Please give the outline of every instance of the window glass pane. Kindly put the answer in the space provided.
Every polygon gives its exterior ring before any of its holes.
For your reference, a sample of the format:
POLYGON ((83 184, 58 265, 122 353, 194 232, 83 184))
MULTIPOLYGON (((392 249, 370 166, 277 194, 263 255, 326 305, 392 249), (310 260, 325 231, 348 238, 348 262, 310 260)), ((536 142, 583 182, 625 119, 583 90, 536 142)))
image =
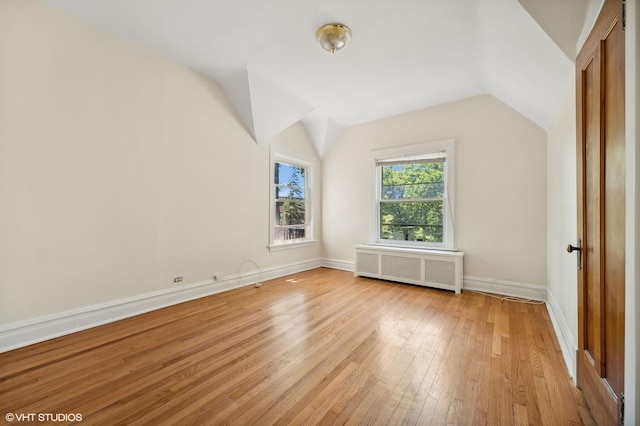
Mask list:
POLYGON ((276 213, 276 225, 302 225, 306 224, 306 204, 304 200, 282 199, 277 199, 275 205, 276 213))
POLYGON ((400 199, 423 198, 440 198, 444 196, 444 162, 425 162, 420 163, 382 166, 382 199, 400 199))
POLYGON ((296 165, 294 160, 291 164, 287 160, 281 161, 274 159, 273 192, 275 196, 271 201, 272 243, 296 242, 292 240, 303 240, 312 238, 312 232, 309 225, 310 221, 309 203, 310 191, 307 187, 310 170, 309 166, 296 165))
POLYGON ((275 177, 274 183, 276 184, 293 186, 302 187, 306 187, 306 177, 305 168, 284 163, 275 162, 275 177))
POLYGON ((380 216, 381 222, 380 239, 396 240, 430 242, 443 242, 443 201, 418 202, 380 202, 380 216))
POLYGON ((298 187, 294 187, 282 186, 278 185, 276 188, 276 194, 277 200, 287 199, 296 200, 304 200, 306 196, 304 189, 298 187))

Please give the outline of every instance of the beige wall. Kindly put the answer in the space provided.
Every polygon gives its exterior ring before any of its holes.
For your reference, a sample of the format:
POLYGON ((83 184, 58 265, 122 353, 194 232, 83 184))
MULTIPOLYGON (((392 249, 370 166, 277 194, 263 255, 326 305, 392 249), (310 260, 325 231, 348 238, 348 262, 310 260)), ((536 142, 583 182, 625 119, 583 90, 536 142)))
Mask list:
POLYGON ((575 353, 577 346, 577 255, 567 253, 566 248, 569 243, 576 245, 577 231, 576 126, 575 84, 572 84, 566 94, 557 115, 556 119, 548 133, 548 186, 547 190, 548 208, 548 227, 547 231, 548 243, 548 293, 549 303, 557 304, 562 318, 558 318, 558 334, 565 333, 563 337, 567 344, 564 355, 571 375, 575 377, 575 353))
MULTIPOLYGON (((268 195, 269 147, 255 145, 219 89, 212 81, 152 54, 64 16, 34 1, 19 0, 0 2, 0 266, 0 324, 18 321, 173 287, 173 277, 184 276, 183 285, 237 273, 241 262, 249 257, 265 268, 319 257, 319 246, 268 253, 268 195)), ((315 155, 303 127, 296 124, 277 137, 275 143, 315 155)))
POLYGON ((457 248, 465 252, 464 275, 546 286, 546 181, 546 132, 492 96, 485 95, 356 126, 348 130, 323 160, 323 232, 324 256, 328 258, 353 261, 355 244, 370 242, 371 206, 371 169, 369 157, 372 150, 450 138, 456 138, 455 214, 454 221, 457 248))

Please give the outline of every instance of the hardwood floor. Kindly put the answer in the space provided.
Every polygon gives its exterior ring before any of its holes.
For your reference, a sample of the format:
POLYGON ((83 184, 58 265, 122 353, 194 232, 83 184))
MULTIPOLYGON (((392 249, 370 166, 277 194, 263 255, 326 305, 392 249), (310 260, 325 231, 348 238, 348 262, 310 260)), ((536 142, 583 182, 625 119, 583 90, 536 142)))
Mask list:
POLYGON ((339 424, 580 425, 585 403, 568 376, 545 306, 510 302, 463 290, 463 294, 355 277, 351 273, 327 269, 318 269, 263 283, 262 288, 248 287, 189 302, 10 352, 0 355, 0 423, 6 413, 81 413, 83 424, 231 424, 250 425, 289 424, 339 424))

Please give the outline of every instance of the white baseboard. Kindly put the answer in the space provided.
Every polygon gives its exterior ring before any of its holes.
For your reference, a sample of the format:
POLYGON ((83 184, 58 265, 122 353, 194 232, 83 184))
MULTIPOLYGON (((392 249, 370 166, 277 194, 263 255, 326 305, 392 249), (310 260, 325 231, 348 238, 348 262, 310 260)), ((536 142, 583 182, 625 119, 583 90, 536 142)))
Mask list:
POLYGON ((322 267, 347 271, 350 272, 355 272, 355 261, 348 261, 336 259, 332 259, 322 258, 322 267))
MULTIPOLYGON (((480 291, 508 296, 511 296, 542 301, 546 301, 547 297, 547 288, 543 286, 517 282, 472 276, 463 276, 463 289, 480 291)), ((322 258, 322 266, 333 269, 337 269, 351 272, 355 271, 355 262, 343 260, 322 258)))
POLYGON ((541 301, 546 301, 547 297, 547 287, 538 285, 510 281, 471 276, 465 275, 463 281, 463 290, 473 290, 503 295, 541 301))
POLYGON ((548 293, 547 304, 549 315, 558 339, 564 360, 570 374, 575 384, 576 378, 576 370, 577 366, 576 362, 577 346, 573 338, 573 334, 570 329, 553 293, 548 293))
POLYGON ((143 294, 136 296, 81 308, 9 324, 0 325, 0 353, 76 332, 137 315, 180 303, 268 280, 320 267, 323 262, 319 259, 306 261, 238 274, 224 277, 216 281, 210 280, 143 294))

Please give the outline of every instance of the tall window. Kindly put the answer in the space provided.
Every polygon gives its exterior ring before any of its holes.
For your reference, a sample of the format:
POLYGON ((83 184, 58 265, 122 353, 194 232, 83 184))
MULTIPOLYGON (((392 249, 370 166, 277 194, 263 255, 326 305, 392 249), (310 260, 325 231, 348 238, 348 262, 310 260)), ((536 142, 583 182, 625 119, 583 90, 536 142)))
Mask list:
POLYGON ((453 233, 452 204, 450 174, 453 145, 439 143, 433 146, 426 144, 419 146, 423 149, 441 148, 431 152, 384 156, 375 159, 376 175, 376 227, 377 241, 382 243, 440 248, 453 248, 453 233))
POLYGON ((282 246, 311 241, 312 237, 310 197, 310 183, 311 163, 275 153, 272 157, 271 222, 271 234, 270 243, 271 247, 282 246))

